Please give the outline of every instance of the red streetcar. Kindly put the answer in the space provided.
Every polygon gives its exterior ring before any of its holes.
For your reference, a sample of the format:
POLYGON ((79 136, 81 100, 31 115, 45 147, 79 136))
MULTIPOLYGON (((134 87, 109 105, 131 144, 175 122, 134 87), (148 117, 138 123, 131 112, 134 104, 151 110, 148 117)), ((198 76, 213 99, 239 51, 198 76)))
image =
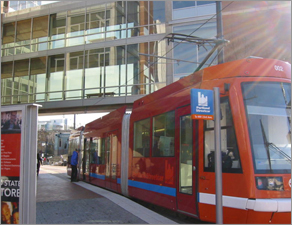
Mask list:
POLYGON ((291 64, 282 61, 267 59, 250 58, 221 64, 203 69, 165 87, 134 102, 131 115, 126 113, 126 106, 86 125, 84 131, 83 170, 80 177, 86 181, 99 186, 122 194, 131 198, 137 198, 199 219, 203 221, 216 222, 214 155, 214 121, 195 120, 191 119, 190 93, 192 88, 213 90, 214 86, 220 88, 221 116, 221 133, 223 196, 223 223, 272 223, 291 224, 291 64))

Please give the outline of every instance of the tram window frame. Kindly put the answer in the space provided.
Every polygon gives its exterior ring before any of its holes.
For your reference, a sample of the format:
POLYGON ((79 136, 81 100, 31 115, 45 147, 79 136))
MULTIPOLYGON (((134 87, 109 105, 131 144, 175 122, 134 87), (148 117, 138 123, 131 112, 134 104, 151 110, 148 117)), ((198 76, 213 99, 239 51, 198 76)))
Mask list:
POLYGON ((174 157, 175 153, 174 147, 175 139, 175 111, 170 111, 153 117, 153 119, 152 124, 153 122, 152 131, 152 157, 174 157), (159 127, 155 126, 156 120, 159 125, 159 127))
MULTIPOLYGON (((229 99, 228 97, 222 97, 220 100, 220 107, 222 116, 221 123, 221 140, 222 162, 222 172, 227 173, 242 173, 242 166, 239 153, 236 135, 235 131, 234 126, 233 118, 231 109, 229 99)), ((215 172, 215 144, 207 144, 214 140, 215 131, 214 130, 214 120, 208 120, 204 122, 204 172, 215 172)))
POLYGON ((100 155, 99 161, 99 165, 104 165, 105 163, 105 138, 100 138, 101 142, 100 155))
POLYGON ((99 165, 100 163, 100 154, 99 143, 101 139, 92 138, 92 141, 90 143, 90 149, 89 147, 90 153, 90 163, 92 164, 99 165))
POLYGON ((150 126, 151 122, 151 118, 147 118, 142 120, 134 122, 134 130, 133 157, 149 157, 150 155, 150 142, 151 128, 150 126))

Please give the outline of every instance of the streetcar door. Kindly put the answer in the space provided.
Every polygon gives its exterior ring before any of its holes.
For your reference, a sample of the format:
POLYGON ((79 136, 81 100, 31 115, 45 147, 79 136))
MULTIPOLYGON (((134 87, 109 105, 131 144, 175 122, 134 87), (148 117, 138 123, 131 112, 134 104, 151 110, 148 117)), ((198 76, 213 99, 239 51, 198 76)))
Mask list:
POLYGON ((178 173, 177 196, 177 205, 178 211, 193 215, 197 215, 197 194, 196 185, 195 185, 197 165, 196 164, 196 156, 194 153, 194 147, 196 143, 196 140, 194 132, 194 126, 196 126, 197 122, 191 119, 190 105, 176 110, 175 122, 178 129, 176 129, 176 142, 175 144, 178 151, 177 153, 176 151, 178 163, 178 173))
POLYGON ((84 181, 85 179, 85 181, 89 178, 90 170, 89 165, 90 167, 89 160, 90 154, 89 156, 90 150, 90 144, 92 140, 92 138, 87 138, 85 139, 84 140, 84 152, 81 157, 82 163, 82 171, 83 169, 82 177, 84 181))
POLYGON ((106 188, 108 188, 112 190, 117 190, 117 184, 116 173, 117 169, 118 145, 117 131, 115 131, 107 134, 105 146, 106 150, 106 188))

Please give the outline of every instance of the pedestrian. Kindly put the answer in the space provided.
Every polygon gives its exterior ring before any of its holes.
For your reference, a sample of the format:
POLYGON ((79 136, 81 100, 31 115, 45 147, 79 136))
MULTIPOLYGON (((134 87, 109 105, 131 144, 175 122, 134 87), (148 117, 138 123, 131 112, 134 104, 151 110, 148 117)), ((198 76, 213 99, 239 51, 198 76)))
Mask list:
POLYGON ((37 177, 39 175, 40 167, 40 166, 42 163, 42 158, 40 157, 40 153, 37 153, 37 177))
POLYGON ((73 153, 71 159, 71 169, 72 167, 71 176, 71 182, 79 181, 77 179, 77 172, 78 158, 78 154, 80 150, 78 149, 76 149, 73 153))

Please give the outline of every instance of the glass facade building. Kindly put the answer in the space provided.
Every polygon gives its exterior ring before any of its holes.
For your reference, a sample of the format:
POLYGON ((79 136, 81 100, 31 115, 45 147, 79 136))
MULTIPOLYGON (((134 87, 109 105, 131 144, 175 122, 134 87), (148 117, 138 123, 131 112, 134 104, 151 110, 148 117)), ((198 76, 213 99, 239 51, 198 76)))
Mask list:
POLYGON ((180 78, 193 72, 199 63, 210 49, 199 48, 199 46, 191 43, 169 43, 165 37, 168 33, 180 33, 207 38, 216 38, 216 7, 214 1, 107 1, 98 1, 66 2, 59 2, 4 14, 3 19, 1 56, 2 54, 1 77, 1 105, 25 103, 38 103, 43 105, 43 111, 47 108, 78 107, 97 106, 102 105, 131 103, 143 95, 151 93, 180 78), (74 104, 69 102, 74 99, 74 104))

